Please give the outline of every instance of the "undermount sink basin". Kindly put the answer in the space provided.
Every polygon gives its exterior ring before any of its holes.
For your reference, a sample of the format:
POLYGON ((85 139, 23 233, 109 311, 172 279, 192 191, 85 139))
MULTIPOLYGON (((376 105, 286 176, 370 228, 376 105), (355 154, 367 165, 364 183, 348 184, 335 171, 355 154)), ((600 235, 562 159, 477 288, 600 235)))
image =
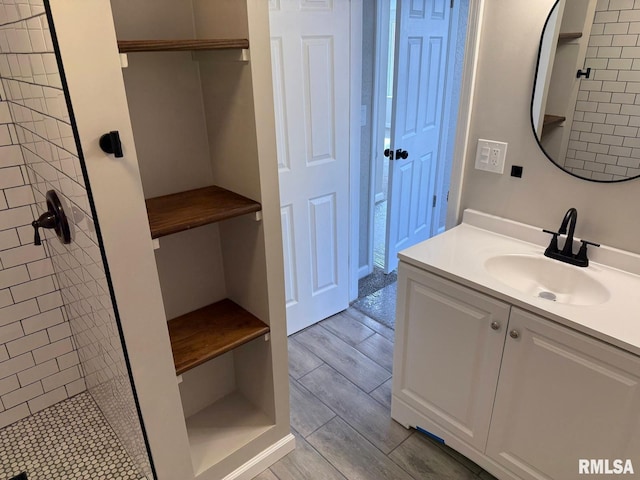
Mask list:
POLYGON ((610 296, 609 290, 601 283, 588 274, 580 267, 570 265, 542 256, 512 254, 495 256, 486 260, 485 265, 486 271, 499 281, 526 294, 561 303, 575 305, 596 305, 606 302, 610 296))

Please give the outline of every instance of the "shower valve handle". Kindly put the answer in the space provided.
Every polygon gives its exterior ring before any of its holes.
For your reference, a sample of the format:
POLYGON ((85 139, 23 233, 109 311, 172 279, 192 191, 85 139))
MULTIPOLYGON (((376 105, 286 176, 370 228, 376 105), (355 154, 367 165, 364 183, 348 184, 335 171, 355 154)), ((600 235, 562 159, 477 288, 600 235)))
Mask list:
POLYGON ((54 229, 58 237, 63 244, 67 244, 71 243, 71 233, 69 224, 65 213, 59 198, 54 190, 51 190, 46 193, 46 198, 48 211, 43 213, 38 219, 33 221, 32 225, 34 229, 34 245, 42 245, 39 229, 41 228, 54 229))

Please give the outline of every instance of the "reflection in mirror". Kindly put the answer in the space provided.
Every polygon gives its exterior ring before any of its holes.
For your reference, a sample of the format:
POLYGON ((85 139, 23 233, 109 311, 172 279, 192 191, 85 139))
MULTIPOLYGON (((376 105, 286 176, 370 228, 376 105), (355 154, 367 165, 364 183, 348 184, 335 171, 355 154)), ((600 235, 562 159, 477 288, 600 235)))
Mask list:
POLYGON ((594 181, 622 181, 640 176, 640 2, 631 0, 558 0, 549 16, 542 35, 531 110, 533 130, 543 151, 558 166, 572 175, 594 181))

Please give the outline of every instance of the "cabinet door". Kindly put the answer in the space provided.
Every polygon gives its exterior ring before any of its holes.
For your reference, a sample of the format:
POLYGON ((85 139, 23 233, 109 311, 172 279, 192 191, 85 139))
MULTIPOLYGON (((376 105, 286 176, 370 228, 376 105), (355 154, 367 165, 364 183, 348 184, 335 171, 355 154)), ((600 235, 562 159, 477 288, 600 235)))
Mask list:
MULTIPOLYGON (((506 304, 456 284, 401 263, 399 269, 398 304, 394 361, 392 417, 399 418, 394 413, 403 403, 411 407, 446 431, 482 451, 486 442, 510 307, 506 304)), ((412 424, 432 431, 433 427, 416 423, 412 424)), ((438 436, 443 432, 433 431, 438 436)))
POLYGON ((511 314, 486 454, 523 479, 559 479, 566 480, 584 478, 579 473, 579 459, 607 459, 611 469, 616 458, 637 460, 640 449, 640 359, 618 349, 513 307, 511 314))

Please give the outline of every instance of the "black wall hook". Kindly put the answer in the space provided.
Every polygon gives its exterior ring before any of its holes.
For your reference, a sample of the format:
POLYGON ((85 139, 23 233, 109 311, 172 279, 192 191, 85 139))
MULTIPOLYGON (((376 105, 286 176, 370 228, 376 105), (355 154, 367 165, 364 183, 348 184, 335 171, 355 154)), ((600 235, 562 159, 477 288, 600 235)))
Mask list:
POLYGON ((119 158, 123 157, 123 153, 122 146, 120 138, 118 131, 111 131, 108 133, 104 134, 100 137, 99 144, 101 148, 105 153, 112 154, 116 157, 119 158))
POLYGON ((34 245, 41 245, 41 240, 39 228, 54 229, 58 237, 63 244, 71 244, 71 234, 69 224, 64 210, 57 194, 54 190, 49 190, 46 194, 46 198, 48 211, 44 213, 36 220, 31 223, 34 228, 34 245))
POLYGON ((578 79, 582 77, 584 77, 589 80, 591 72, 591 68, 590 67, 585 70, 587 71, 582 70, 578 70, 576 76, 578 79))

